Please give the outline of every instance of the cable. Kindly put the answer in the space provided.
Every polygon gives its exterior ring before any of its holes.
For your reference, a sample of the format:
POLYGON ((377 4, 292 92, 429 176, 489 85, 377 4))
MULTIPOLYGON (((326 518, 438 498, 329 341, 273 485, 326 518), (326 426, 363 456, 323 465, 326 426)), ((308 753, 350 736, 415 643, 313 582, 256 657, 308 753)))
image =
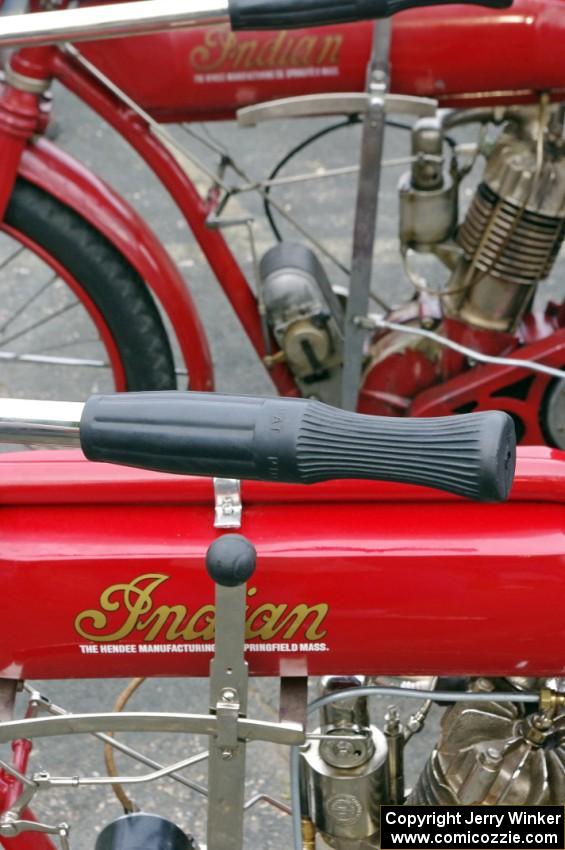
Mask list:
MULTIPOLYGON (((296 156, 316 141, 335 131, 361 123, 361 117, 352 115, 350 118, 328 126, 308 137, 289 151, 278 163, 268 177, 268 181, 275 180, 283 168, 296 156)), ((274 219, 269 197, 272 187, 268 186, 265 190, 263 203, 265 215, 268 221, 274 236, 278 242, 282 242, 282 236, 274 219)), ((408 131, 412 131, 412 125, 392 119, 386 119, 387 127, 408 131)), ((458 142, 452 137, 446 134, 443 138, 450 148, 455 149, 458 142)))
MULTIPOLYGON (((359 123, 357 115, 353 117, 328 126, 316 132, 290 150, 278 163, 268 177, 269 181, 276 179, 281 170, 296 156, 306 148, 320 139, 339 129, 359 123)), ((267 186, 265 191, 263 204, 265 214, 274 236, 279 243, 283 241, 282 236, 278 228, 274 219, 269 197, 272 186, 267 186)))

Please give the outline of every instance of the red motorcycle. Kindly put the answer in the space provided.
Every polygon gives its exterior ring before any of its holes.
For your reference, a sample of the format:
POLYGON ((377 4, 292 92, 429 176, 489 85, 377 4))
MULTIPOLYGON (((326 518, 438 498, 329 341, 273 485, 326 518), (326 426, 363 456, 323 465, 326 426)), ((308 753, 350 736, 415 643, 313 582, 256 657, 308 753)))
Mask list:
MULTIPOLYGON (((175 16, 126 15, 123 5, 59 11, 43 26, 41 13, 2 19, 3 44, 25 44, 8 61, 0 108, 0 204, 7 236, 0 273, 18 284, 6 299, 0 326, 0 352, 7 389, 21 393, 24 369, 44 391, 38 367, 86 373, 80 397, 95 389, 167 389, 177 384, 164 313, 175 335, 193 390, 213 389, 213 372, 204 329, 181 276, 147 225, 111 188, 41 135, 48 121, 50 84, 57 79, 110 125, 140 154, 177 203, 254 347, 282 395, 303 395, 371 414, 429 416, 502 408, 513 417, 521 443, 564 447, 564 312, 562 298, 534 302, 538 285, 552 270, 565 232, 563 145, 563 0, 517 0, 510 10, 462 6, 404 11, 391 25, 380 23, 374 40, 372 23, 339 21, 330 28, 316 27, 321 18, 295 18, 304 28, 282 31, 285 21, 240 20, 240 28, 257 27, 254 32, 233 32, 204 15, 196 28, 163 30, 175 16), (342 125, 362 117, 364 129, 350 284, 346 289, 323 267, 337 258, 299 224, 300 243, 283 240, 259 258, 251 215, 232 206, 252 190, 264 199, 277 235, 276 215, 287 215, 275 192, 306 175, 273 175, 261 183, 249 179, 228 152, 200 135, 217 160, 217 167, 201 160, 164 127, 166 123, 235 118, 246 125, 288 116, 338 114, 342 125), (413 116, 410 170, 400 184, 400 247, 416 296, 399 307, 370 315, 371 271, 384 126, 397 113, 413 116), (255 258, 253 280, 247 280, 225 237, 227 227, 241 229, 255 258), (486 161, 479 187, 462 222, 458 211, 462 180, 479 157, 486 161), (435 256, 444 271, 440 285, 425 280, 416 259, 435 256), (476 145, 456 141, 456 129, 471 124, 483 129, 476 145), (80 47, 31 45, 88 38, 80 47), (197 167, 209 186, 197 192, 192 176, 197 167), (462 61, 472 44, 480 51, 481 61, 462 61), (118 39, 102 41, 104 18, 118 39), (22 251, 30 260, 21 276, 22 251)), ((321 178, 354 170, 347 167, 326 171, 321 178)))
MULTIPOLYGON (((0 644, 0 744, 12 743, 12 758, 0 760, 0 843, 8 850, 69 850, 69 823, 32 814, 44 791, 114 785, 125 814, 107 825, 96 840, 96 850, 195 850, 198 841, 165 817, 138 811, 124 787, 169 778, 207 798, 207 850, 241 850, 245 811, 262 801, 293 817, 295 850, 314 850, 317 834, 337 850, 367 850, 380 844, 379 804, 554 804, 561 807, 565 798, 565 699, 560 604, 563 587, 565 474, 562 454, 550 448, 522 448, 514 485, 515 436, 510 416, 492 411, 453 418, 402 419, 359 415, 301 399, 260 399, 177 393, 97 395, 85 404, 0 401, 0 438, 6 442, 79 444, 88 459, 132 468, 89 463, 77 452, 2 456, 2 513, 3 638, 0 644), (209 701, 201 713, 126 710, 138 677, 110 713, 71 713, 44 696, 27 678, 210 675, 209 701), (252 741, 291 747, 291 805, 265 792, 245 799, 245 750, 252 741), (72 733, 96 737, 107 749, 108 776, 48 769, 43 743, 72 733), (404 774, 408 741, 424 727, 433 703, 446 704, 440 734, 413 788, 407 791, 404 774), (280 720, 257 719, 248 708, 248 674, 281 679, 280 720), (174 762, 164 764, 116 733, 177 734, 174 762), (367 702, 374 695, 423 701, 405 724, 392 706, 379 726, 371 720, 367 702), (118 772, 111 755, 114 749, 146 767, 144 774, 118 772), (208 787, 188 779, 185 770, 208 759, 208 787), (189 733, 207 737, 209 750, 194 755, 188 748, 189 733), (307 702, 308 676, 322 675, 320 698, 307 702), (14 710, 18 689, 28 701, 23 718, 14 710), (32 762, 34 741, 42 741, 40 769, 32 762), (319 726, 310 732, 305 720, 319 713, 319 726)), ((375 153, 385 97, 371 91, 364 155, 375 153)), ((161 28, 172 4, 148 1, 128 8, 134 19, 140 11, 161 28)), ((92 10, 90 18, 108 33, 125 25, 120 16, 92 10)), ((266 11, 252 0, 237 0, 232 15, 266 11)), ((211 15, 210 1, 192 4, 193 16, 211 15)), ((75 18, 61 12, 58 27, 67 33, 75 18)), ((386 14, 381 0, 361 7, 386 14)))
POLYGON ((96 849, 197 848, 197 841, 160 814, 139 811, 125 789, 166 777, 208 798, 208 850, 241 850, 245 811, 262 801, 293 818, 296 850, 314 848, 316 833, 337 850, 379 847, 379 804, 562 804, 565 797, 563 617, 565 465, 561 453, 544 447, 520 449, 516 479, 508 503, 495 505, 508 496, 514 474, 515 438, 511 418, 501 412, 422 420, 360 416, 312 401, 177 393, 97 395, 85 404, 5 401, 0 402, 1 440, 81 446, 88 459, 158 471, 88 463, 79 452, 40 452, 2 456, 2 542, 0 563, 4 600, 0 649, 0 743, 12 742, 13 759, 0 761, 0 842, 6 850, 49 850, 73 847, 68 821, 51 802, 51 821, 31 813, 46 791, 114 785, 125 814, 108 824, 97 839, 96 849), (112 712, 78 713, 64 710, 24 679, 209 676, 211 697, 200 713, 177 713, 160 703, 158 712, 129 710, 127 702, 141 682, 135 679, 112 712), (245 798, 245 752, 251 741, 291 747, 291 805, 267 792, 245 798), (45 748, 49 739, 73 734, 95 736, 109 749, 107 777, 85 773, 82 761, 74 773, 52 773, 45 748), (403 778, 412 753, 407 741, 422 729, 432 704, 446 705, 440 734, 414 787, 409 792, 403 778), (247 709, 248 675, 281 679, 280 720, 258 719, 247 709), (368 699, 375 696, 421 701, 406 723, 390 707, 383 722, 369 719, 368 699), (162 733, 178 735, 171 764, 147 753, 147 739, 162 733), (112 752, 145 765, 144 773, 117 771, 112 752), (192 780, 185 770, 208 759, 208 787, 192 780), (308 704, 308 676, 322 676, 321 696, 308 704), (208 736, 209 750, 195 754, 189 747, 191 734, 208 736), (145 733, 139 747, 119 734, 134 731, 145 733), (18 686, 28 705, 13 714, 18 686), (36 741, 41 744, 40 770, 31 753, 36 741), (319 727, 308 730, 307 714, 319 715, 319 727))

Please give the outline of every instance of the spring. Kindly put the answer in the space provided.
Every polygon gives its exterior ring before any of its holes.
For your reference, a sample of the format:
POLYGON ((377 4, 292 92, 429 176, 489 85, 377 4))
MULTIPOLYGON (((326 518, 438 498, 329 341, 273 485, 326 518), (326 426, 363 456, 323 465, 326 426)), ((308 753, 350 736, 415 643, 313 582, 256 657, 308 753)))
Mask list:
POLYGON ((481 183, 465 220, 459 231, 458 240, 468 261, 481 272, 521 284, 534 284, 549 275, 556 259, 565 235, 565 220, 534 212, 502 199, 490 189, 486 183, 481 183))

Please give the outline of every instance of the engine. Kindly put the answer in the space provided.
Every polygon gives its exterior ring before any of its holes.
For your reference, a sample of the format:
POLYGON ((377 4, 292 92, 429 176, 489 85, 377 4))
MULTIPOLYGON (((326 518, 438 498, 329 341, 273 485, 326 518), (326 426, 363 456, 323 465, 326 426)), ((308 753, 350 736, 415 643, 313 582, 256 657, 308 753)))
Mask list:
POLYGON ((458 172, 455 159, 446 173, 443 154, 446 125, 473 118, 472 114, 418 122, 413 130, 412 151, 415 161, 411 172, 400 183, 400 237, 403 253, 409 250, 437 254, 452 270, 443 299, 445 312, 477 328, 512 333, 533 300, 537 284, 550 274, 565 235, 565 151, 561 110, 554 112, 545 124, 538 110, 517 110, 510 113, 509 120, 487 154, 487 167, 463 223, 458 227, 458 184, 464 172, 458 172))
MULTIPOLYGON (((412 130, 412 169, 400 181, 399 237, 406 270, 418 293, 415 298, 396 308, 386 317, 406 330, 377 333, 367 347, 360 406, 361 413, 405 416, 419 395, 461 374, 474 361, 446 355, 445 338, 487 355, 502 356, 560 330, 565 320, 565 310, 549 303, 544 314, 524 330, 540 283, 550 275, 565 237, 565 141, 563 137, 565 110, 542 99, 539 106, 444 112, 417 121, 412 130), (461 184, 482 154, 487 162, 466 214, 460 217, 461 184), (413 262, 423 255, 439 259, 442 283, 431 285, 421 276, 413 262), (483 126, 479 144, 458 144, 451 134, 463 124, 483 126), (412 328, 435 332, 435 340, 411 333, 412 328), (485 128, 497 125, 496 136, 489 139, 485 128)), ((343 348, 342 301, 313 250, 298 244, 283 242, 265 254, 259 271, 267 322, 303 394, 338 405, 343 348)), ((565 384, 547 383, 538 390, 520 386, 515 392, 533 394, 536 408, 525 416, 513 411, 519 437, 535 443, 545 441, 564 449, 565 384), (528 432, 527 416, 537 424, 528 432)), ((441 411, 441 415, 477 409, 474 397, 441 411)), ((493 389, 493 399, 515 397, 502 385, 493 389)), ((426 411, 417 415, 440 415, 426 411)))
MULTIPOLYGON (((302 807, 306 820, 325 842, 338 850, 366 850, 379 846, 379 805, 563 805, 565 798, 565 712, 563 708, 528 712, 520 701, 503 703, 488 699, 488 693, 504 690, 518 694, 522 689, 536 689, 549 685, 561 693, 564 682, 514 679, 501 681, 479 678, 466 683, 466 692, 485 696, 480 702, 460 701, 443 710, 440 736, 413 789, 404 789, 404 758, 409 739, 425 725, 429 703, 402 724, 397 709, 391 706, 385 714, 383 731, 370 722, 366 697, 353 698, 322 708, 320 728, 315 731, 319 740, 311 741, 302 752, 301 787, 302 807)), ((362 679, 335 677, 322 680, 322 695, 365 684, 362 679)), ((388 678, 385 683, 411 688, 430 687, 430 680, 395 681, 388 678)))
MULTIPOLYGON (((416 786, 406 802, 416 805, 445 805, 464 804, 487 805, 561 805, 565 799, 565 714, 550 720, 537 714, 526 715, 518 704, 488 702, 477 704, 459 703, 446 711, 442 721, 442 735, 416 786)), ((469 689, 474 692, 493 690, 493 682, 479 678, 469 689)))
POLYGON ((539 128, 536 122, 522 123, 513 122, 506 127, 489 158, 485 174, 457 237, 462 253, 448 285, 450 311, 464 321, 478 327, 509 332, 514 330, 532 301, 538 283, 550 275, 565 235, 565 160, 560 136, 545 144, 543 155, 539 153, 537 142, 539 128))

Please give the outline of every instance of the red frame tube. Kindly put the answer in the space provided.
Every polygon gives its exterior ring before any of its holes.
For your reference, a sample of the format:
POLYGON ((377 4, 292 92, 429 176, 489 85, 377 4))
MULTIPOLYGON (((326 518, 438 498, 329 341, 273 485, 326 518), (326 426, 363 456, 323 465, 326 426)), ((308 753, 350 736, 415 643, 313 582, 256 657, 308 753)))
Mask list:
MULTIPOLYGON (((71 58, 56 50, 53 54, 53 74, 57 79, 115 129, 136 151, 144 160, 167 190, 184 216, 207 259, 246 333, 262 362, 266 354, 261 324, 255 297, 234 256, 221 233, 206 227, 206 221, 209 210, 189 177, 166 148, 150 131, 146 124, 125 107, 90 76, 71 58)), ((268 371, 280 395, 298 395, 299 391, 288 369, 280 363, 268 371)))

